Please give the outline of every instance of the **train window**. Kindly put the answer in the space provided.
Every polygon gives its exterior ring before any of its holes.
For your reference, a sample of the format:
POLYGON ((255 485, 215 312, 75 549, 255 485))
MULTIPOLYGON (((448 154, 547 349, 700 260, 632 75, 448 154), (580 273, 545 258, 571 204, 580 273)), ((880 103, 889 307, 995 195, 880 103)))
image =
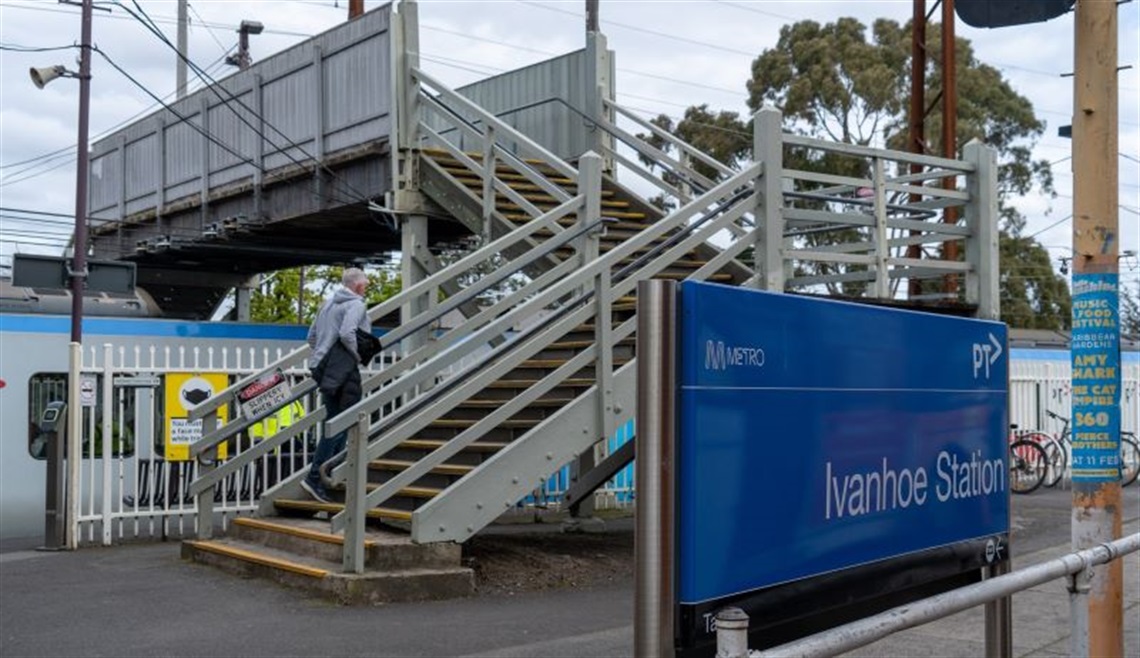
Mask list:
MULTIPOLYGON (((37 373, 29 379, 28 449, 30 456, 39 460, 47 459, 47 439, 39 430, 39 422, 44 410, 51 401, 67 401, 68 389, 68 375, 64 373, 37 373)), ((129 395, 115 400, 112 406, 112 442, 111 449, 113 457, 124 457, 132 455, 135 449, 134 430, 134 397, 129 395)), ((95 374, 91 377, 93 384, 93 405, 83 411, 83 458, 101 457, 103 453, 103 409, 102 390, 100 384, 101 376, 95 374)))

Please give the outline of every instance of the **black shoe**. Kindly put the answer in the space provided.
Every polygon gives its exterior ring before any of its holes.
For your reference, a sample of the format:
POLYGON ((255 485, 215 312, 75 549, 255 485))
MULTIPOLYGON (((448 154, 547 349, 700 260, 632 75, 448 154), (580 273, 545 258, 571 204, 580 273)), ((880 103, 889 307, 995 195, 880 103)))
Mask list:
POLYGON ((306 479, 303 479, 301 484, 302 488, 313 498, 318 501, 323 503, 330 504, 334 502, 331 498, 320 485, 314 485, 306 479))

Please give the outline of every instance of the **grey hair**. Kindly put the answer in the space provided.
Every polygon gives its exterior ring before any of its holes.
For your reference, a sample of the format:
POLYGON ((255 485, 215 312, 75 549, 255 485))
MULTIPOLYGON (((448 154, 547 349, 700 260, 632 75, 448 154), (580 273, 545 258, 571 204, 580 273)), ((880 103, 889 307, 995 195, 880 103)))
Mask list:
POLYGON ((367 276, 364 271, 358 268, 346 268, 343 273, 342 278, 342 282, 345 287, 350 287, 362 281, 367 281, 367 276))

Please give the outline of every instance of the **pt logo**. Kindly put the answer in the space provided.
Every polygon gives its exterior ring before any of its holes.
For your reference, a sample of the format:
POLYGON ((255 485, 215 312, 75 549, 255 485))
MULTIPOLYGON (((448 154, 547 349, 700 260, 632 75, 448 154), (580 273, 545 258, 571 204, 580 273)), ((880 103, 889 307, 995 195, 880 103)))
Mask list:
POLYGON ((988 380, 991 376, 991 366, 996 363, 1003 352, 1002 345, 992 333, 988 335, 989 343, 973 343, 972 350, 973 376, 975 379, 984 378, 988 380))

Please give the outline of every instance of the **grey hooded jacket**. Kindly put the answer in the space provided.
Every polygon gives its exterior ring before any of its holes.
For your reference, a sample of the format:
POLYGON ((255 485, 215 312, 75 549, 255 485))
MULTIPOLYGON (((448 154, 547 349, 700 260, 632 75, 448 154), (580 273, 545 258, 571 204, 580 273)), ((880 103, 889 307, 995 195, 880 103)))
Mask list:
POLYGON ((358 328, 368 333, 371 329, 363 298, 347 288, 341 288, 323 305, 309 330, 307 340, 313 351, 308 360, 309 368, 315 368, 335 344, 339 340, 358 362, 358 356, 355 332, 358 328))

